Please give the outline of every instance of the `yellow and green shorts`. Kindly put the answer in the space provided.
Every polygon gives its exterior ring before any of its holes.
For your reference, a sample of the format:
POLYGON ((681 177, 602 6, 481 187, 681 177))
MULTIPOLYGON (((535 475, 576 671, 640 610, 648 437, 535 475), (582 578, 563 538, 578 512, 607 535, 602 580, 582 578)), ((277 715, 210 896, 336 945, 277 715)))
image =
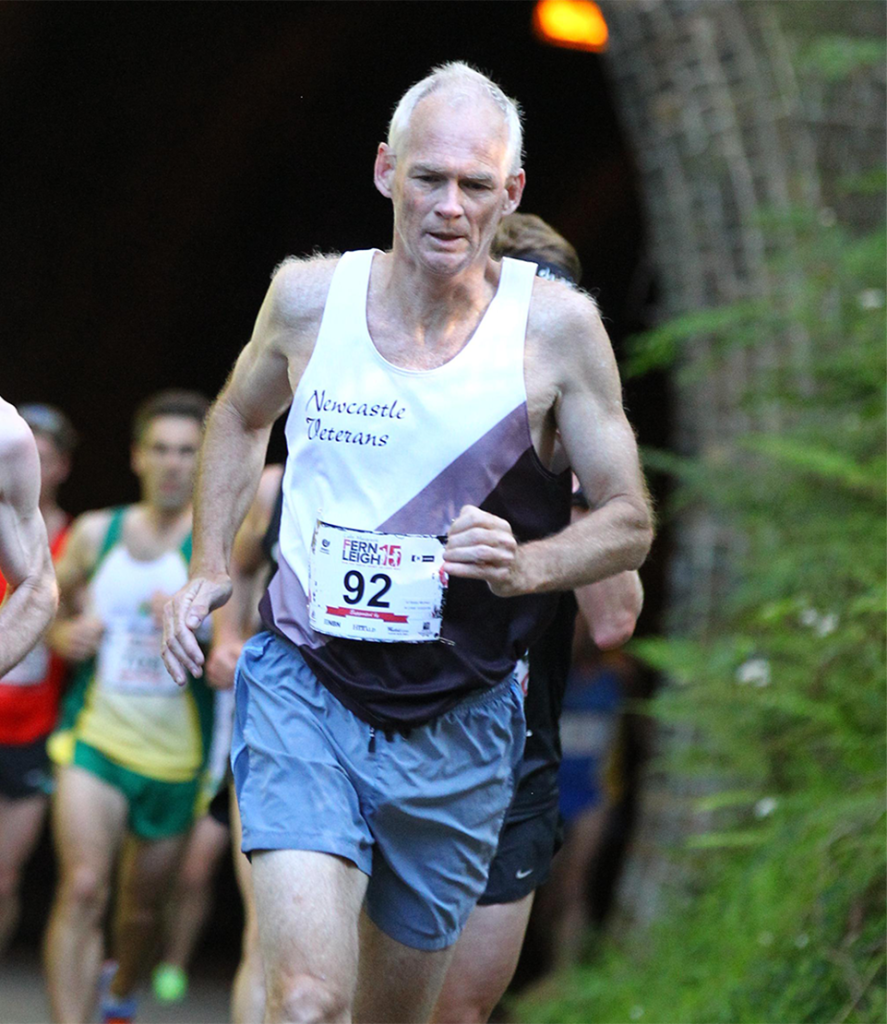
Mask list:
POLYGON ((129 810, 127 828, 140 839, 153 840, 171 837, 188 831, 194 821, 200 787, 200 774, 192 780, 181 782, 161 781, 126 768, 108 758, 97 749, 77 739, 74 746, 73 756, 68 763, 84 769, 121 792, 127 800, 129 810))

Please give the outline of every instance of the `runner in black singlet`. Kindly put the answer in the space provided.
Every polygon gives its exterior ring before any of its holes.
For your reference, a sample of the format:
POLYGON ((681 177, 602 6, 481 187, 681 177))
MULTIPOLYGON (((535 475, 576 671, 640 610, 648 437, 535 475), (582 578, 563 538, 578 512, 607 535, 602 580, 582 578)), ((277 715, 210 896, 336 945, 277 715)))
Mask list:
MULTIPOLYGON (((235 540, 232 556, 232 575, 234 590, 231 601, 216 613, 214 625, 218 639, 213 652, 220 652, 214 662, 211 655, 206 672, 216 686, 233 686, 233 668, 244 642, 259 626, 257 604, 261 588, 276 570, 282 503, 282 465, 269 465, 263 472, 256 497, 235 540)), ((233 1024, 263 1024, 265 1004, 264 974, 260 950, 249 860, 241 851, 241 824, 232 786, 225 785, 210 804, 209 812, 218 822, 231 829, 233 862, 244 911, 241 957, 232 985, 231 1010, 233 1024)))
MULTIPOLYGON (((548 879, 553 857, 561 843, 562 824, 559 809, 558 772, 562 756, 559 723, 569 671, 578 604, 572 593, 561 593, 553 620, 529 652, 525 708, 527 735, 515 795, 500 834, 498 850, 490 868, 488 884, 462 934, 432 1018, 439 1023, 486 1021, 508 986, 517 965, 536 889, 548 879)), ((577 285, 583 271, 574 247, 538 216, 513 213, 501 221, 492 252, 537 263, 537 275, 577 285)), ((627 573, 583 590, 598 591, 597 600, 586 604, 587 627, 600 645, 608 645, 628 639, 641 605, 641 589, 636 573, 627 573), (612 597, 609 612, 601 599, 612 597)), ((573 495, 574 517, 589 508, 581 489, 573 495)))

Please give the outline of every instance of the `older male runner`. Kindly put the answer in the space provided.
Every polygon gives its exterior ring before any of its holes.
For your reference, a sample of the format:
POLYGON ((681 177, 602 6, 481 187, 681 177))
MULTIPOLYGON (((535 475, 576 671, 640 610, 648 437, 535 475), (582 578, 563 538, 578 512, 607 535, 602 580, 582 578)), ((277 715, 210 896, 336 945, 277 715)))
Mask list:
POLYGON ((6 582, 6 594, 0 609, 0 676, 4 675, 24 658, 48 626, 57 608, 58 596, 45 524, 39 510, 40 478, 39 456, 33 435, 25 422, 12 405, 0 398, 0 569, 6 582))
POLYGON ((140 482, 141 500, 138 504, 86 513, 76 520, 58 571, 63 606, 48 638, 56 650, 79 666, 65 699, 59 727, 50 742, 50 754, 59 766, 57 787, 53 797, 53 827, 60 877, 45 944, 45 964, 53 1021, 80 1024, 91 1018, 104 947, 104 919, 116 870, 116 915, 112 949, 119 966, 114 977, 104 977, 103 1021, 129 1021, 135 1012, 131 996, 137 981, 151 965, 167 890, 192 823, 212 728, 213 694, 201 679, 181 688, 169 677, 160 658, 159 607, 186 579, 190 549, 192 489, 207 400, 194 392, 168 391, 148 399, 137 411, 133 426, 132 467, 140 482))
MULTIPOLYGON (((46 748, 46 739, 55 725, 65 672, 64 662, 40 640, 18 664, 0 678, 0 955, 10 940, 19 917, 20 903, 19 892, 23 867, 38 841, 45 816, 51 784, 51 768, 46 748)), ((71 453, 76 443, 76 433, 66 416, 56 408, 42 404, 21 405, 19 413, 33 433, 39 457, 39 507, 47 532, 52 559, 57 562, 65 543, 70 518, 58 505, 57 492, 71 470, 71 453)), ((0 596, 5 589, 5 580, 0 572, 0 596)))
POLYGON ((279 569, 262 604, 267 631, 247 643, 238 667, 233 763, 246 851, 250 851, 268 989, 268 1021, 359 1020, 421 1021, 430 1015, 457 936, 485 883, 523 743, 523 708, 513 668, 550 613, 555 593, 638 567, 651 544, 650 516, 632 431, 625 418, 613 353, 592 302, 556 282, 537 280, 531 263, 492 260, 488 250, 500 218, 516 209, 524 186, 518 109, 489 79, 463 64, 440 67, 403 96, 375 162, 375 186, 394 203, 393 251, 353 252, 338 258, 287 262, 275 275, 253 333, 209 419, 200 475, 192 580, 165 608, 165 659, 172 675, 182 682, 204 662, 192 631, 231 592, 227 566, 232 540, 258 483, 271 424, 290 402, 279 569), (570 479, 555 460, 556 433, 595 510, 568 527, 570 479))

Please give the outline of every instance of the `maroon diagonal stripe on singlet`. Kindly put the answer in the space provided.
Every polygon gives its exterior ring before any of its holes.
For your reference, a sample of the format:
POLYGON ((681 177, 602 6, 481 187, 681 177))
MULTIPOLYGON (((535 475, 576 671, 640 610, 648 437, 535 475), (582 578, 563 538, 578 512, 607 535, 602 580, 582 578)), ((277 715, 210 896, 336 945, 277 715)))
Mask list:
POLYGON ((444 534, 464 504, 480 506, 503 477, 532 445, 526 403, 522 403, 446 467, 416 495, 376 529, 381 532, 398 533, 444 534))
POLYGON ((260 603, 259 609, 263 622, 298 645, 321 646, 327 642, 326 637, 313 631, 309 625, 308 599, 298 578, 282 555, 278 564, 278 570, 272 578, 260 603))

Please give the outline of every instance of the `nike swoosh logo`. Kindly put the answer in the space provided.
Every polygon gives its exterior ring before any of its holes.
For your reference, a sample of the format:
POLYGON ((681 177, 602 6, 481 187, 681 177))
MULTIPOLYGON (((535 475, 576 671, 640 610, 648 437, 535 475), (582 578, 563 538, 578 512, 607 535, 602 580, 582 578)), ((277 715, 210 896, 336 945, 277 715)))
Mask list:
POLYGON ((522 879, 527 877, 532 873, 532 869, 525 870, 518 870, 514 876, 518 879, 522 879))

